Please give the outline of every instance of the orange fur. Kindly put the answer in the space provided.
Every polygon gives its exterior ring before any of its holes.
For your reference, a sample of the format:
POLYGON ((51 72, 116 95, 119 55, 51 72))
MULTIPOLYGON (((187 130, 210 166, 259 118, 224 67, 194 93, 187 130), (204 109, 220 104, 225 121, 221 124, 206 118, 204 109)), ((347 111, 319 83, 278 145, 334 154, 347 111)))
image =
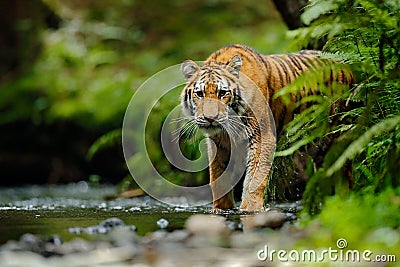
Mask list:
MULTIPOLYGON (((300 91, 300 95, 293 94, 291 103, 284 105, 281 99, 272 97, 278 90, 291 83, 303 72, 327 64, 319 58, 320 52, 306 50, 291 54, 263 55, 244 45, 229 45, 211 54, 205 61, 201 67, 192 61, 185 61, 182 65, 182 71, 186 79, 187 83, 181 94, 181 99, 184 113, 195 121, 198 126, 208 138, 210 178, 210 183, 214 198, 214 209, 229 209, 234 207, 232 190, 222 196, 218 194, 222 189, 214 183, 226 170, 231 155, 231 133, 240 134, 238 129, 234 129, 237 125, 228 118, 237 113, 243 126, 240 130, 243 134, 242 138, 249 142, 246 146, 246 170, 240 209, 250 211, 262 210, 264 201, 264 191, 268 181, 276 139, 276 135, 270 116, 274 117, 276 128, 279 134, 284 125, 292 119, 295 111, 294 105, 298 97, 302 97, 306 94, 305 90, 300 91), (273 114, 269 114, 268 104, 273 114)), ((340 72, 335 78, 333 74, 326 78, 328 84, 335 80, 348 84, 353 81, 353 77, 340 72)))

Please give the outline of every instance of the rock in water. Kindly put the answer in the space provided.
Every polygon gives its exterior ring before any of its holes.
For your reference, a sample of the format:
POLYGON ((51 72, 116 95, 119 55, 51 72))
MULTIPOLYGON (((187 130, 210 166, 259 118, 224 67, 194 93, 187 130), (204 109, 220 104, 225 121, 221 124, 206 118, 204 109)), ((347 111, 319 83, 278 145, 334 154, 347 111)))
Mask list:
POLYGON ((280 228, 286 220, 286 215, 281 211, 277 209, 271 209, 264 212, 254 215, 243 216, 241 219, 242 222, 245 230, 251 230, 257 228, 280 228))
POLYGON ((226 226, 225 222, 225 218, 221 216, 209 215, 198 214, 196 215, 191 215, 186 222, 185 226, 188 232, 195 235, 220 235, 224 234, 228 232, 228 228, 226 226))
POLYGON ((160 229, 164 229, 168 227, 169 223, 166 219, 162 218, 158 220, 157 223, 157 224, 160 229))
POLYGON ((121 219, 117 218, 109 218, 99 223, 99 227, 109 228, 120 227, 125 226, 124 222, 121 219))
POLYGON ((73 227, 67 230, 71 233, 79 234, 84 233, 92 235, 95 234, 106 234, 116 229, 124 229, 132 231, 137 231, 136 226, 132 225, 125 225, 125 224, 121 219, 117 218, 110 218, 100 222, 98 225, 86 227, 87 228, 73 227))

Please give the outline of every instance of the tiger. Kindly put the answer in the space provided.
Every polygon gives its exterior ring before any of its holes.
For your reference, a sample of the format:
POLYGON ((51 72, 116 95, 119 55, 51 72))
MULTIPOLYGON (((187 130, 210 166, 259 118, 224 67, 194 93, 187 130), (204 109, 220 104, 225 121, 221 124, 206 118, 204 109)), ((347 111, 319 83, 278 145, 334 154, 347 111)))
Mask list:
MULTIPOLYGON (((212 53, 200 66, 192 60, 186 60, 181 65, 181 71, 186 82, 180 97, 184 115, 196 125, 203 133, 207 140, 209 163, 209 176, 214 210, 222 210, 233 209, 235 205, 232 188, 221 196, 221 186, 217 185, 218 178, 226 171, 232 152, 232 142, 245 142, 242 155, 245 168, 242 197, 239 209, 243 211, 255 212, 264 210, 264 196, 272 164, 276 141, 284 126, 293 119, 294 114, 301 111, 295 109, 295 102, 306 94, 306 90, 301 90, 299 95, 293 94, 292 99, 289 103, 284 103, 281 97, 273 97, 279 90, 295 81, 303 73, 328 63, 320 58, 322 51, 310 50, 304 50, 293 53, 264 55, 245 45, 239 44, 232 44, 224 47, 212 53)), ((325 83, 331 83, 335 81, 348 85, 354 82, 353 74, 340 71, 335 74, 331 72, 325 83)))

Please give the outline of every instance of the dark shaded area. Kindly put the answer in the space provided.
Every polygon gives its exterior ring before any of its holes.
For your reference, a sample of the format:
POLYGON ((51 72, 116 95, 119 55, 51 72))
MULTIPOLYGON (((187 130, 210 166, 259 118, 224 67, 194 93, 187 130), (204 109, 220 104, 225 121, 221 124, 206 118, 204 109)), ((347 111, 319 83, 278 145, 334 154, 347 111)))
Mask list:
POLYGON ((105 149, 98 153, 93 160, 89 162, 86 158, 87 153, 87 149, 96 139, 102 133, 97 130, 89 131, 81 126, 71 121, 60 121, 54 124, 37 126, 28 121, 24 120, 2 125, 0 129, 3 136, 1 143, 0 156, 0 165, 2 176, 6 178, 1 180, 2 185, 17 185, 27 183, 52 183, 69 182, 83 180, 93 173, 100 173, 109 181, 118 182, 120 178, 125 174, 125 170, 122 166, 123 158, 121 149, 118 147, 111 149, 105 149))
MULTIPOLYGON (((59 140, 53 140, 59 136, 55 134, 70 129, 67 125, 37 126, 29 120, 23 119, 0 125, 1 138, 0 143, 0 167, 2 176, 1 185, 16 185, 26 183, 39 183, 62 180, 60 173, 67 173, 66 177, 76 177, 72 180, 79 179, 83 175, 79 165, 80 153, 76 153, 77 144, 72 145, 59 140), (54 143, 63 144, 54 149, 54 143), (63 159, 70 156, 75 159, 63 159), (68 156, 67 152, 74 152, 68 156)), ((60 20, 50 9, 39 0, 28 1, 20 0, 13 1, 0 1, 0 85, 28 71, 40 53, 41 49, 41 41, 40 34, 43 29, 58 27, 60 20)))
POLYGON ((282 18, 290 30, 293 30, 304 26, 303 22, 301 20, 300 16, 304 9, 308 1, 304 0, 273 0, 274 3, 282 18))
POLYGON ((60 18, 39 0, 26 1, 22 0, 16 0, 14 1, 0 1, 0 83, 6 79, 14 77, 22 70, 26 70, 37 57, 40 51, 41 44, 40 35, 41 30, 45 28, 57 28, 60 22, 60 18))

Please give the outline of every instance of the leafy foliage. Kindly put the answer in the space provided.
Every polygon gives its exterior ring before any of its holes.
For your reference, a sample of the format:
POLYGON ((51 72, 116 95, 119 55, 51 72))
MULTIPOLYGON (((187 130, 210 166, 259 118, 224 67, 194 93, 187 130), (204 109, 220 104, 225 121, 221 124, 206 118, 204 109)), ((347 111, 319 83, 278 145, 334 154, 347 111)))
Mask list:
MULTIPOLYGON (((287 126, 288 141, 279 149, 278 156, 292 154, 304 145, 318 142, 322 138, 334 134, 340 135, 329 148, 322 165, 312 176, 307 186, 304 196, 305 205, 308 212, 314 213, 319 211, 326 196, 335 193, 340 196, 347 195, 349 190, 362 191, 368 188, 370 192, 379 192, 388 187, 396 187, 400 185, 399 165, 400 159, 399 131, 400 123, 400 2, 390 0, 383 1, 373 0, 346 0, 330 1, 312 0, 301 17, 308 26, 289 33, 294 39, 293 46, 299 48, 318 43, 324 42, 325 57, 335 61, 347 63, 356 76, 356 84, 351 93, 333 87, 334 94, 326 98, 318 97, 312 100, 316 105, 309 107, 287 126), (351 110, 344 110, 339 113, 339 124, 333 127, 328 123, 332 117, 329 111, 337 100, 352 106, 351 110)), ((283 90, 281 94, 287 94, 305 81, 298 80, 294 86, 283 90)), ((318 78, 310 74, 306 79, 317 82, 318 78)), ((326 88, 322 88, 322 93, 326 93, 326 88)))
POLYGON ((349 249, 370 250, 376 252, 383 251, 387 254, 398 255, 398 249, 400 242, 400 234, 396 228, 400 225, 400 217, 396 216, 400 207, 399 189, 388 188, 376 194, 366 191, 357 193, 353 192, 345 199, 338 195, 327 199, 323 209, 317 218, 303 216, 302 225, 308 234, 307 241, 299 241, 300 245, 306 246, 308 248, 313 245, 318 248, 325 247, 337 247, 336 243, 338 239, 343 238, 348 242, 349 249))
MULTIPOLYGON (((79 125, 90 138, 83 142, 75 141, 83 146, 78 149, 82 154, 88 149, 87 159, 94 160, 99 157, 93 154, 107 152, 112 147, 120 149, 120 134, 117 129, 121 127, 126 107, 135 91, 145 79, 164 68, 184 61, 189 58, 196 60, 204 59, 213 51, 230 43, 246 43, 264 52, 278 52, 286 44, 285 35, 285 26, 278 18, 278 14, 274 9, 271 2, 261 6, 254 0, 239 2, 229 0, 207 1, 183 1, 179 0, 165 1, 114 1, 110 0, 98 1, 87 0, 77 1, 41 0, 62 20, 57 28, 41 30, 37 36, 41 41, 40 53, 30 69, 22 76, 2 84, 0 90, 0 126, 6 127, 10 124, 22 121, 33 127, 41 127, 69 121, 79 125), (88 143, 99 137, 90 147, 88 143)), ((156 167, 166 176, 178 183, 195 184, 204 178, 204 171, 193 179, 180 173, 169 164, 162 155, 158 130, 171 106, 171 100, 174 105, 179 104, 179 91, 166 104, 155 110, 149 125, 150 144, 148 148, 156 167)), ((198 150, 196 146, 190 144, 184 151, 195 156, 198 150)), ((45 140, 57 150, 59 144, 51 144, 52 140, 45 140)), ((77 158, 74 154, 70 158, 77 158)))

